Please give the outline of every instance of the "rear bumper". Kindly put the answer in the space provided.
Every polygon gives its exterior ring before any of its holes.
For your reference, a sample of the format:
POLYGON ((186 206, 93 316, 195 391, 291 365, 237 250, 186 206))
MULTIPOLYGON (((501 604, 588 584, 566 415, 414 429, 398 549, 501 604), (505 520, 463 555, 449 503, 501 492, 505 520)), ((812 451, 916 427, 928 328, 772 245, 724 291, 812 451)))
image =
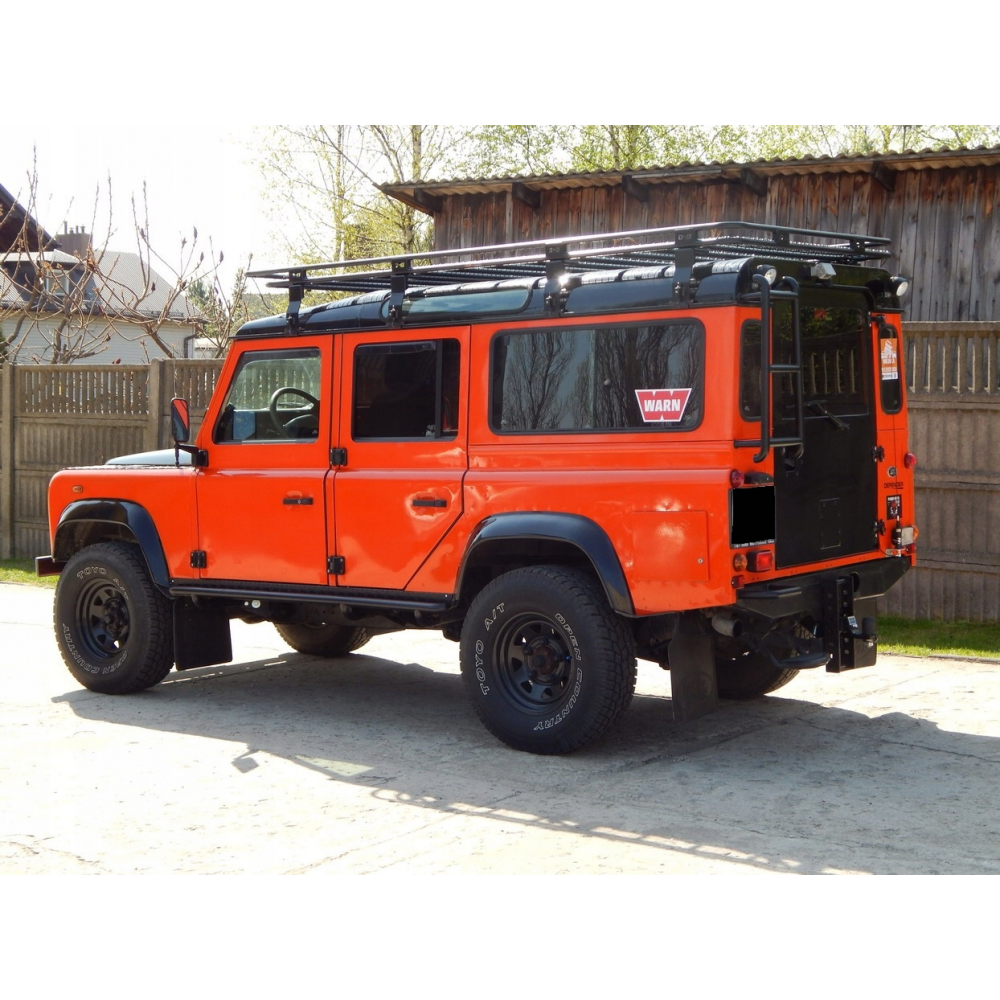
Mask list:
POLYGON ((771 619, 810 614, 816 617, 823 607, 825 589, 831 581, 846 580, 855 600, 876 598, 886 593, 910 568, 910 560, 897 558, 868 561, 828 570, 781 578, 772 582, 752 584, 737 591, 737 607, 771 619))
POLYGON ((864 628, 865 618, 875 619, 877 614, 877 598, 886 593, 910 568, 909 559, 893 558, 866 562, 786 578, 766 584, 752 584, 737 592, 737 607, 754 615, 773 620, 787 618, 812 619, 818 627, 818 635, 822 637, 824 650, 830 654, 827 671, 836 672, 874 664, 877 653, 877 639, 872 628, 864 628))

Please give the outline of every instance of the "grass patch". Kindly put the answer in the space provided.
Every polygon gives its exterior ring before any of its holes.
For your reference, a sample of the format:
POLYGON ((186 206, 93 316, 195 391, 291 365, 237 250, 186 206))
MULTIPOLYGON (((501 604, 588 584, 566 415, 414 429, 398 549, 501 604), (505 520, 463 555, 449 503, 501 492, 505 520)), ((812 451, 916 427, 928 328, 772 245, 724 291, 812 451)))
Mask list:
POLYGON ((924 656, 933 654, 1000 659, 1000 624, 958 621, 914 620, 891 616, 883 616, 878 619, 879 652, 916 656, 924 656))
MULTIPOLYGON (((987 658, 1000 659, 1000 624, 931 620, 913 620, 891 616, 881 616, 878 620, 879 652, 913 656, 950 655, 966 658, 987 658)), ((36 577, 33 560, 0 560, 0 582, 15 583, 54 588, 58 577, 36 577)))
POLYGON ((38 577, 35 572, 34 561, 29 559, 19 559, 11 560, 0 560, 0 583, 15 583, 54 588, 58 577, 38 577))

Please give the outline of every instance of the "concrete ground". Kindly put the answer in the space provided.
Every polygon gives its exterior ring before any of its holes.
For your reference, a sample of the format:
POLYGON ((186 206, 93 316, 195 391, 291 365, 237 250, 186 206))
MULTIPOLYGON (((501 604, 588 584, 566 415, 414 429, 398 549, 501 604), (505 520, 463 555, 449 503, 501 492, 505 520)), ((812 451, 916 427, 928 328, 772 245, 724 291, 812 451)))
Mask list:
POLYGON ((1000 664, 883 656, 877 666, 844 675, 805 672, 778 694, 749 703, 724 703, 721 712, 683 725, 672 720, 668 674, 641 660, 637 696, 618 729, 602 743, 567 757, 537 757, 509 750, 486 733, 466 702, 458 671, 458 648, 435 633, 382 636, 348 658, 328 662, 288 651, 270 625, 234 626, 236 663, 177 674, 140 696, 110 697, 81 690, 63 666, 51 632, 52 590, 0 583, 0 873, 313 873, 424 872, 529 873, 991 873, 1000 871, 1000 664))

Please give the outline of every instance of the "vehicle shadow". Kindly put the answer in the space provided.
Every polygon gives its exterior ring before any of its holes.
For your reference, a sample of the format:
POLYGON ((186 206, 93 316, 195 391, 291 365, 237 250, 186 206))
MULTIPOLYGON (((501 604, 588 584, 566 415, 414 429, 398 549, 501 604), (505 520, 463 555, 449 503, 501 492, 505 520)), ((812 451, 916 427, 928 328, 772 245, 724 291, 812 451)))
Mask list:
POLYGON ((1000 738, 944 731, 932 722, 895 711, 878 717, 777 696, 746 703, 724 703, 719 713, 684 724, 674 723, 669 698, 638 695, 620 726, 601 743, 566 757, 539 757, 510 750, 492 739, 472 712, 457 674, 357 653, 331 662, 291 652, 253 662, 177 673, 152 690, 131 697, 108 697, 77 690, 58 697, 82 719, 234 742, 244 747, 231 762, 243 774, 255 770, 259 754, 274 755, 337 781, 370 788, 372 796, 445 815, 466 814, 659 851, 715 859, 762 870, 806 873, 834 871, 898 872, 937 871, 976 871, 997 869, 992 848, 1000 831, 994 797, 1000 738))

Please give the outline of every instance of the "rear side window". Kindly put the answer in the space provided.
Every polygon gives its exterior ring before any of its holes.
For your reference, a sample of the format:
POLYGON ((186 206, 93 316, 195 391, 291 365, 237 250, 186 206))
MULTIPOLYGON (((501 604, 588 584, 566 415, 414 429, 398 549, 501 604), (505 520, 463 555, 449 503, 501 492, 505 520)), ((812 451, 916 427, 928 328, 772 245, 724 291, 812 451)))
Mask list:
POLYGON ((352 418, 352 435, 355 440, 376 439, 392 440, 455 437, 458 427, 457 401, 459 386, 459 342, 453 339, 358 346, 354 356, 354 404, 352 418))
POLYGON ((497 433, 570 433, 618 431, 687 431, 701 423, 703 408, 704 327, 691 320, 671 323, 524 330, 497 334, 492 345, 490 427, 497 433))
POLYGON ((902 384, 900 374, 900 352, 901 340, 897 330, 893 325, 885 324, 881 328, 879 343, 880 396, 883 411, 890 414, 898 413, 902 408, 902 384))

